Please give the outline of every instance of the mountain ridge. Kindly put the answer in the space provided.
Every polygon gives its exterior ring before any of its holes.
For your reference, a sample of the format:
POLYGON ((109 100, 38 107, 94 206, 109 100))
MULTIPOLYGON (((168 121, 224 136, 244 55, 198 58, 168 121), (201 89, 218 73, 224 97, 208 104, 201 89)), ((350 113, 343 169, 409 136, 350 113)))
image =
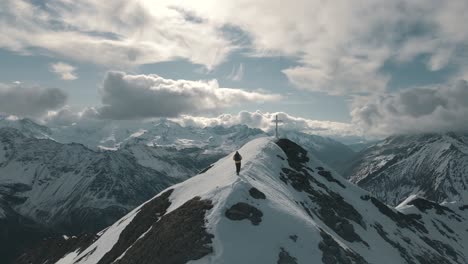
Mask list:
POLYGON ((345 175, 351 182, 356 183, 363 188, 370 191, 386 202, 396 206, 412 194, 418 195, 440 203, 446 201, 455 201, 468 202, 468 196, 468 147, 468 136, 464 133, 426 133, 428 134, 399 136, 390 137, 383 141, 359 153, 352 162, 345 175))
MULTIPOLYGON (((460 227, 467 218, 467 211, 461 206, 452 208, 414 200, 398 211, 383 204, 370 194, 331 172, 320 161, 311 159, 305 149, 286 139, 275 141, 270 138, 260 138, 247 143, 238 151, 245 157, 240 177, 235 175, 231 155, 223 158, 206 171, 181 183, 168 188, 98 234, 97 239, 76 247, 63 256, 53 256, 35 260, 43 261, 47 259, 57 264, 126 263, 189 263, 193 264, 222 263, 275 263, 286 264, 311 262, 328 263, 468 263, 463 247, 468 241, 468 231, 460 227), (449 229, 458 235, 446 235, 449 229), (432 222, 433 213, 438 218, 432 222)), ((34 255, 24 255, 18 263, 34 260, 34 255)))

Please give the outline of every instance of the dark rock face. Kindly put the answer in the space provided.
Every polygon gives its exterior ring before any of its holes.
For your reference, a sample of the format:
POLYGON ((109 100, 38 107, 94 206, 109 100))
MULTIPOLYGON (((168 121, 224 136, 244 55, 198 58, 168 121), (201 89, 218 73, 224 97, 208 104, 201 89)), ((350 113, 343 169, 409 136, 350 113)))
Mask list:
POLYGON ((296 258, 291 256, 284 248, 281 248, 281 252, 279 254, 277 264, 297 264, 297 260, 296 258))
POLYGON ((308 162, 309 160, 308 156, 307 155, 307 151, 295 143, 287 139, 280 139, 275 143, 286 153, 289 165, 293 168, 297 170, 299 170, 303 168, 302 164, 308 162))
MULTIPOLYGON (((310 173, 311 170, 305 165, 309 160, 307 157, 307 152, 295 143, 286 139, 280 139, 277 143, 283 150, 286 153, 290 167, 294 169, 282 168, 283 173, 280 175, 280 179, 287 184, 291 184, 291 186, 299 192, 304 192, 308 194, 310 200, 314 203, 319 205, 319 208, 307 208, 307 203, 301 202, 304 209, 312 218, 313 213, 320 218, 325 224, 346 240, 350 242, 360 242, 367 246, 369 245, 355 232, 353 225, 349 222, 352 221, 360 225, 365 229, 366 227, 359 212, 350 204, 345 201, 340 195, 330 190, 326 186, 315 179, 310 173), (325 193, 313 188, 313 184, 325 190, 325 193)), ((329 181, 338 183, 341 187, 345 186, 332 177, 330 172, 324 170, 323 168, 319 167, 319 173, 329 181)))
POLYGON ((162 194, 158 197, 149 202, 142 207, 140 211, 130 224, 123 230, 116 245, 101 259, 101 263, 109 263, 117 258, 129 247, 138 239, 140 235, 150 228, 159 218, 165 214, 167 209, 170 205, 169 198, 173 191, 172 189, 162 194))
POLYGON ((62 237, 48 238, 42 241, 39 246, 34 249, 29 251, 22 255, 16 260, 15 264, 47 263, 54 263, 60 259, 69 252, 71 252, 79 248, 83 249, 92 243, 97 239, 97 236, 90 234, 84 234, 77 237, 73 237, 66 239, 62 237))
POLYGON ((298 236, 296 235, 290 235, 289 237, 293 242, 297 242, 298 236))
POLYGON ((249 190, 249 193, 253 198, 258 199, 266 199, 266 197, 264 193, 253 187, 249 190))
POLYGON ((368 264, 363 257, 356 253, 347 249, 343 249, 332 237, 322 230, 321 231, 321 235, 323 239, 319 244, 319 248, 323 253, 322 258, 323 264, 354 264, 352 263, 361 264, 368 264))
MULTIPOLYGON (((6 207, 3 208, 8 217, 0 219, 0 263, 10 263, 20 255, 26 248, 35 247, 36 244, 41 242, 42 238, 53 235, 53 232, 41 225, 29 219, 17 214, 13 211, 6 207)), ((0 201, 0 207, 1 205, 1 199, 0 201)))
MULTIPOLYGON (((197 196, 184 204, 174 211, 162 217, 159 221, 154 223, 146 235, 140 239, 128 250, 123 258, 115 262, 117 264, 184 264, 192 260, 197 260, 213 252, 213 249, 211 245, 213 236, 212 234, 207 233, 205 226, 205 213, 212 208, 212 202, 209 200, 202 200, 197 196)), ((99 264, 109 263, 101 260, 99 264)))
POLYGON ((246 219, 250 220, 253 225, 259 225, 259 224, 262 220, 263 213, 258 209, 248 204, 241 202, 234 205, 225 212, 225 216, 231 220, 236 221, 238 221, 246 219))
MULTIPOLYGON (((376 207, 381 214, 386 216, 400 228, 402 232, 388 234, 384 227, 377 223, 366 225, 361 214, 338 193, 333 191, 326 185, 319 181, 320 176, 329 182, 335 183, 341 187, 345 187, 343 183, 322 167, 316 167, 318 176, 313 176, 307 166, 308 159, 304 158, 307 153, 294 143, 285 139, 277 141, 279 145, 287 156, 289 167, 283 168, 279 178, 285 183, 289 185, 299 192, 306 193, 308 198, 301 201, 297 201, 312 218, 317 217, 338 235, 345 240, 351 242, 359 242, 370 248, 372 246, 362 239, 356 231, 353 224, 359 225, 364 229, 375 229, 382 239, 397 250, 403 259, 410 263, 450 263, 449 258, 457 264, 463 257, 449 245, 436 240, 430 239, 431 235, 421 220, 421 215, 405 215, 389 207, 374 197, 367 195, 360 197, 364 201, 368 201, 376 207), (419 235, 420 239, 434 250, 420 256, 406 250, 411 244, 411 240, 404 236, 405 230, 419 235), (396 242, 392 236, 398 236, 402 242, 396 242), (315 204, 314 208, 308 205, 315 204)), ((340 248, 330 235, 324 232, 322 236, 325 240, 320 244, 320 248, 324 253, 323 262, 327 264, 365 263, 364 259, 358 255, 340 248)), ((423 199, 417 199, 409 203, 415 206, 423 213, 430 209, 436 213, 458 221, 462 221, 462 217, 448 208, 423 199)), ((440 222, 436 227, 442 235, 452 233, 440 222)))
POLYGON ((450 215, 450 217, 454 217, 455 218, 460 222, 462 217, 450 209, 446 207, 428 200, 419 198, 413 200, 408 203, 408 205, 413 205, 423 212, 433 209, 437 214, 442 215, 450 215))
MULTIPOLYGON (((150 201, 143 206, 134 218, 121 233, 115 246, 97 263, 104 264, 114 263, 119 264, 184 264, 190 261, 199 259, 213 252, 211 245, 213 236, 206 231, 205 224, 205 213, 213 207, 210 200, 202 200, 198 197, 191 199, 175 210, 166 215, 166 211, 170 204, 169 198, 173 190, 168 190, 156 198, 150 201), (124 252, 125 256, 116 261, 124 252)), ((88 248, 95 240, 96 236, 86 235, 77 238, 63 239, 58 239, 44 242, 42 247, 23 255, 16 263, 20 264, 39 263, 53 263, 68 253, 80 249, 88 248)))
POLYGON ((331 173, 328 171, 323 170, 319 170, 318 173, 321 177, 322 176, 330 182, 333 182, 337 184, 343 188, 346 188, 341 182, 332 177, 331 173))
MULTIPOLYGON (((169 190, 144 205, 132 222, 121 234, 118 241, 111 251, 110 251, 103 257, 104 263, 109 263, 119 256, 143 233, 150 227, 157 218, 165 213, 167 208, 170 206, 169 197, 173 190, 169 190)), ((17 261, 18 264, 43 263, 47 260, 51 263, 55 262, 66 254, 80 248, 84 249, 88 247, 94 242, 95 236, 93 235, 84 235, 66 240, 61 237, 53 239, 46 240, 35 249, 24 254, 17 261)))

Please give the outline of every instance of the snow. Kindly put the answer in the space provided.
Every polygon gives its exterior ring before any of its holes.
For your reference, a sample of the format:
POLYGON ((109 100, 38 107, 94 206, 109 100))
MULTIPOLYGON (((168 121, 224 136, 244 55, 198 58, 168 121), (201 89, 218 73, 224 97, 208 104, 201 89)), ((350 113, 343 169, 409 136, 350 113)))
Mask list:
MULTIPOLYGON (((232 153, 214 164, 209 170, 172 187, 173 191, 169 198, 171 204, 167 210, 166 214, 174 211, 188 201, 197 196, 211 201, 214 207, 207 212, 205 217, 207 232, 214 235, 212 245, 214 252, 198 260, 190 261, 189 264, 201 264, 276 263, 282 247, 300 263, 321 263, 323 253, 318 244, 322 242, 321 232, 326 232, 343 248, 356 252, 368 262, 383 264, 405 263, 399 250, 387 242, 377 231, 376 226, 380 225, 388 238, 402 246, 413 256, 422 256, 430 252, 435 252, 421 237, 427 235, 410 228, 403 228, 389 216, 383 213, 368 199, 364 199, 369 193, 347 182, 338 175, 333 172, 334 179, 340 183, 330 182, 316 173, 312 175, 319 184, 313 184, 314 191, 327 195, 335 194, 340 196, 362 216, 362 224, 350 221, 355 231, 369 246, 359 242, 350 242, 344 239, 325 223, 320 214, 320 205, 309 198, 309 193, 296 191, 291 185, 282 182, 278 177, 283 168, 289 168, 288 161, 277 157, 278 155, 286 159, 285 154, 273 141, 272 137, 263 137, 251 141, 238 150, 243 157, 243 165, 240 176, 236 176, 232 153), (247 220, 233 221, 225 217, 226 210, 238 202, 248 203, 263 212, 261 224, 254 226, 247 220), (256 200, 249 195, 249 190, 253 186, 265 194, 268 199, 256 200), (312 218, 297 202, 305 202, 314 213, 312 218), (299 236, 296 243, 289 238, 293 235, 299 236)), ((421 213, 425 225, 430 232, 430 237, 451 245, 455 250, 463 252, 463 246, 467 241, 467 235, 462 235, 464 223, 446 219, 442 216, 431 211, 426 214, 407 204, 418 196, 411 196, 397 208, 403 213, 421 213), (447 223, 460 233, 461 238, 454 239, 445 237, 439 230, 442 224, 432 223, 431 218, 447 223)), ((81 253, 72 252, 56 263, 63 264, 70 264, 84 256, 77 264, 94 264, 115 245, 122 230, 130 223, 143 204, 124 218, 101 233, 99 239, 81 253)), ((308 165, 309 168, 325 167, 320 161, 312 158, 308 165)), ((461 214, 455 204, 448 204, 452 208, 461 214)), ((125 258, 125 251, 119 258, 125 258)), ((139 239, 146 235, 147 229, 139 239)))
POLYGON ((136 242, 146 236, 146 234, 147 234, 151 231, 152 227, 149 228, 149 229, 140 236, 137 239, 130 247, 126 249, 126 251, 119 256, 114 262, 116 262, 124 257, 125 255, 128 251, 129 250, 134 246, 136 242))
POLYGON ((468 193, 462 188, 468 184, 468 135, 448 134, 428 134, 392 137, 362 152, 355 159, 360 161, 348 172, 351 182, 359 184, 364 188, 370 191, 385 202, 392 205, 396 205, 411 195, 419 195, 438 202, 453 201, 468 202, 468 193))
POLYGON ((121 233, 125 228, 131 222, 138 212, 139 207, 127 215, 124 219, 117 222, 109 228, 89 247, 78 254, 78 250, 74 252, 68 254, 58 261, 56 264, 96 264, 106 253, 110 251, 117 242, 121 233))
POLYGON ((1 207, 0 210, 0 219, 5 218, 6 218, 6 216, 5 212, 1 207))

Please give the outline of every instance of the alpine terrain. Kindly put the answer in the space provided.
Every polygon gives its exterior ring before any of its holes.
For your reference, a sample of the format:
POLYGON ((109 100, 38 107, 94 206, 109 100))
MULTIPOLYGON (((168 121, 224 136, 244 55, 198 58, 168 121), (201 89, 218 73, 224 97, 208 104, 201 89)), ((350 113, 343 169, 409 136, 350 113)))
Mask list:
POLYGON ((390 137, 379 143, 360 152, 353 160, 345 175, 352 182, 371 192, 380 199, 391 205, 397 205, 409 196, 414 194, 439 203, 453 201, 468 202, 468 138, 467 134, 445 133, 443 134, 426 134, 390 137))
POLYGON ((305 149, 287 139, 275 140, 264 136, 249 142, 239 150, 243 158, 243 167, 239 177, 235 174, 232 154, 221 159, 204 172, 181 183, 168 188, 132 211, 109 227, 96 234, 45 241, 42 247, 22 255, 16 263, 54 263, 58 264, 125 263, 162 263, 166 264, 185 263, 197 264, 218 263, 234 264, 243 263, 276 263, 283 264, 306 263, 380 263, 384 264, 407 263, 468 263, 466 247, 468 243, 468 232, 466 225, 468 214, 468 206, 457 203, 439 205, 415 196, 410 197, 396 209, 386 206, 369 193, 352 184, 329 170, 318 160, 311 158, 305 149))
POLYGON ((80 144, 61 144, 51 140, 27 137, 18 130, 11 128, 0 128, 0 254, 5 258, 16 253, 52 231, 56 233, 76 234, 85 231, 91 232, 101 229, 117 220, 142 202, 150 198, 160 191, 180 180, 170 176, 166 173, 143 166, 136 162, 135 157, 124 152, 97 152, 89 149, 80 144))
MULTIPOLYGON (((59 234, 75 235, 85 232, 96 232, 114 222, 143 202, 169 186, 187 179, 252 139, 267 135, 264 131, 242 125, 227 127, 220 126, 203 128, 183 127, 176 123, 166 120, 158 122, 136 122, 134 129, 120 124, 102 128, 91 124, 66 127, 45 127, 25 118, 4 117, 0 118, 0 253, 9 259, 44 237, 59 234), (66 133, 70 133, 70 138, 76 143, 65 138, 66 133)), ((333 161, 331 152, 343 153, 343 157, 350 153, 346 146, 333 140, 296 132, 289 132, 291 136, 301 140, 318 158, 333 161)))
MULTIPOLYGON (((48 138, 61 143, 80 143, 91 149, 98 150, 117 150, 123 148, 130 149, 146 146, 141 152, 148 152, 148 147, 152 148, 165 149, 165 153, 161 152, 150 154, 163 158, 164 154, 170 152, 169 160, 174 157, 174 152, 179 152, 182 159, 189 153, 193 156, 197 155, 197 159, 203 160, 208 157, 211 161, 219 159, 253 139, 270 135, 270 134, 262 130, 244 125, 222 126, 210 126, 202 128, 181 125, 175 122, 165 119, 149 122, 135 121, 91 122, 80 122, 67 126, 56 126, 47 127, 37 124, 26 118, 5 117, 0 116, 0 127, 10 127, 19 129, 23 134, 37 138, 48 138)), ((286 137, 296 141, 312 152, 320 160, 333 167, 340 166, 353 157, 355 153, 347 146, 333 139, 294 131, 285 131, 286 137)), ((149 159, 143 155, 142 159, 149 159)), ((194 176, 193 172, 188 176, 194 176)))

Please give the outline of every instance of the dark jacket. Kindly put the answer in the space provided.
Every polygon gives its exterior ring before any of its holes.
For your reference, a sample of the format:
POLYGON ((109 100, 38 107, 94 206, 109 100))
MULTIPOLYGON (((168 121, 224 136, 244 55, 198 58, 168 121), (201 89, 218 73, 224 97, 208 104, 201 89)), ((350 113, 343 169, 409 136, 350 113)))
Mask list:
POLYGON ((236 163, 240 163, 242 159, 242 156, 237 152, 236 152, 233 158, 233 159, 235 162, 236 163))

